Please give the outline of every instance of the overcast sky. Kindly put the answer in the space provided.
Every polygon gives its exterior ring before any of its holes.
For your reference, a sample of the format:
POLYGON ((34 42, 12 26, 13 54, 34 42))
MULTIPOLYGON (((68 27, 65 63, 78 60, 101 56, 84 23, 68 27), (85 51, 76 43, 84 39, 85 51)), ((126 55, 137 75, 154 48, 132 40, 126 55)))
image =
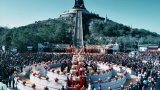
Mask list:
MULTIPOLYGON (((101 16, 106 17, 106 13, 108 18, 114 21, 127 25, 131 26, 134 28, 143 28, 149 30, 153 32, 156 32, 160 34, 160 0, 84 0, 86 8, 91 12, 95 12, 101 16)), ((74 0, 0 0, 0 26, 4 26, 13 27, 23 26, 40 20, 45 20, 49 18, 57 18, 63 12, 68 10, 73 7, 74 3, 74 0)))

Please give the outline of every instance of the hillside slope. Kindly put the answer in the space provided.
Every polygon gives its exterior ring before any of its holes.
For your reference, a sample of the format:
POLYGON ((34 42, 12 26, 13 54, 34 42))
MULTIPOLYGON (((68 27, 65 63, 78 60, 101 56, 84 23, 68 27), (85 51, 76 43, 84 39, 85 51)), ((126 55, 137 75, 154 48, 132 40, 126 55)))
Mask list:
MULTIPOLYGON (((28 45, 34 46, 36 50, 38 42, 39 43, 46 42, 61 44, 63 43, 66 44, 72 44, 72 38, 73 30, 74 26, 72 21, 73 20, 69 21, 66 19, 59 18, 57 19, 50 19, 42 21, 36 21, 35 23, 20 27, 10 29, 1 27, 0 30, 0 44, 8 46, 10 48, 16 47, 21 50, 25 50, 28 45)), ((160 35, 156 33, 143 29, 133 29, 129 27, 122 24, 120 24, 108 19, 104 22, 96 20, 94 20, 90 23, 89 34, 85 36, 86 43, 95 44, 106 44, 112 40, 113 44, 115 42, 117 42, 123 46, 125 43, 127 48, 128 47, 129 47, 137 45, 137 42, 140 42, 144 44, 147 43, 160 44, 160 35)))

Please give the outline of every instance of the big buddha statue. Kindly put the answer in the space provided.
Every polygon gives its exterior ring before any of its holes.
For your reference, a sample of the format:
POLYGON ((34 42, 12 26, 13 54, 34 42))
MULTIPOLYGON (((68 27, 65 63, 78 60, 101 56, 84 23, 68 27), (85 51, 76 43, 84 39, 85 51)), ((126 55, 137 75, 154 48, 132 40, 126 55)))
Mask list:
POLYGON ((73 8, 76 9, 86 9, 84 5, 84 1, 82 0, 75 0, 75 4, 73 8))

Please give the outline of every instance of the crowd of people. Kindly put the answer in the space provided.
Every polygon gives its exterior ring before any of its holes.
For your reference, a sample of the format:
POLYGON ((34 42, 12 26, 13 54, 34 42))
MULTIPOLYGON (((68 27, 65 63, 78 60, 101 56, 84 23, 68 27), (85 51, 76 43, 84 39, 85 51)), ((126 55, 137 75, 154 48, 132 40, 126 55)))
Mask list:
MULTIPOLYGON (((118 52, 120 53, 110 54, 106 54, 102 55, 98 54, 97 55, 85 54, 86 59, 92 61, 100 61, 117 64, 131 68, 131 69, 137 73, 135 74, 141 78, 139 82, 138 83, 140 90, 143 88, 148 88, 153 87, 153 89, 156 85, 160 85, 159 79, 160 73, 160 63, 159 65, 160 59, 160 53, 148 53, 150 52, 144 53, 139 53, 139 55, 134 57, 128 57, 130 56, 126 53, 118 52)), ((14 79, 13 74, 15 71, 20 72, 22 72, 23 67, 26 65, 26 66, 30 65, 44 61, 53 60, 60 60, 71 61, 73 55, 71 54, 66 54, 48 53, 18 53, 4 52, 0 52, 0 82, 2 82, 8 86, 9 87, 14 87, 14 79), (12 80, 12 84, 11 82, 12 80)))
POLYGON ((24 66, 33 65, 31 64, 41 63, 43 61, 45 62, 51 60, 49 61, 56 60, 63 60, 61 61, 65 60, 67 61, 72 59, 72 54, 65 54, 49 53, 20 53, 4 52, 0 52, 0 73, 1 71, 0 76, 0 82, 2 82, 8 86, 6 87, 11 87, 11 85, 14 89, 14 82, 15 84, 13 73, 16 72, 21 73, 23 69, 24 66))
MULTIPOLYGON (((160 81, 160 53, 156 52, 158 53, 145 52, 147 53, 139 53, 138 57, 137 55, 133 57, 128 57, 130 56, 126 53, 107 54, 103 55, 86 55, 87 60, 96 61, 100 61, 116 64, 120 65, 125 66, 132 69, 134 72, 135 70, 136 75, 140 77, 140 82, 136 83, 138 84, 140 89, 138 89, 138 90, 142 90, 142 88, 144 88, 143 90, 151 90, 146 88, 156 88, 155 87, 155 85, 159 86, 160 84, 159 79, 160 81)), ((137 90, 137 89, 134 88, 130 89, 127 86, 128 90, 137 90)), ((133 86, 132 84, 131 87, 133 86)), ((159 88, 160 88, 160 87, 156 87, 159 88)), ((151 89, 153 90, 155 89, 151 89)))

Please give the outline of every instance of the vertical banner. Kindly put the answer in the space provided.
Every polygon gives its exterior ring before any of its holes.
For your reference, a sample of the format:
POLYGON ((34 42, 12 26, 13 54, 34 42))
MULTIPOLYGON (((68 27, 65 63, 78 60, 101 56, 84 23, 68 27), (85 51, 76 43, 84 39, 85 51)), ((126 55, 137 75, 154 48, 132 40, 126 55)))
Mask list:
POLYGON ((78 48, 82 48, 84 44, 83 39, 83 29, 82 16, 82 11, 77 11, 75 19, 75 25, 74 36, 74 40, 73 41, 74 47, 78 48))
POLYGON ((82 12, 80 12, 80 27, 81 39, 81 43, 80 41, 82 48, 84 46, 83 35, 83 29, 82 16, 82 12))
POLYGON ((74 35, 74 39, 73 41, 74 47, 78 48, 77 47, 77 38, 78 26, 78 11, 77 11, 75 19, 75 26, 74 35))

